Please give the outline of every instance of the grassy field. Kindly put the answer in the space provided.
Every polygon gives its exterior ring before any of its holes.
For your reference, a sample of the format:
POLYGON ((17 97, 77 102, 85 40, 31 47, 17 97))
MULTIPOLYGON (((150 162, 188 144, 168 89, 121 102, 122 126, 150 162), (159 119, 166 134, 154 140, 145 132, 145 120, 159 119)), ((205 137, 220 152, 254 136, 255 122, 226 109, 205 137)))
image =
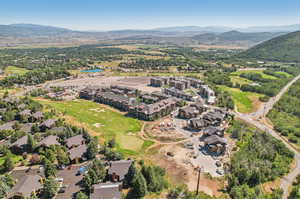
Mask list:
POLYGON ((248 113, 253 112, 256 110, 257 110, 259 103, 260 105, 259 98, 260 97, 264 95, 260 94, 251 92, 244 92, 237 88, 231 88, 224 86, 218 86, 223 90, 229 92, 233 99, 238 111, 242 113, 248 113))
POLYGON ((254 73, 261 74, 263 78, 268 79, 277 79, 275 76, 269 75, 263 73, 263 70, 249 70, 245 71, 237 71, 230 74, 235 75, 237 75, 238 76, 243 73, 254 73))
POLYGON ((240 77, 236 75, 231 75, 230 78, 232 83, 237 84, 243 85, 244 84, 250 84, 254 82, 245 78, 240 77))
POLYGON ((42 104, 50 106, 54 108, 58 111, 64 114, 66 121, 71 123, 76 126, 81 126, 87 128, 93 136, 99 136, 100 140, 105 141, 110 139, 115 138, 118 146, 118 149, 126 154, 133 155, 143 151, 143 150, 153 143, 145 142, 139 138, 138 133, 141 129, 143 123, 138 120, 133 118, 127 117, 118 112, 114 111, 106 106, 94 102, 83 100, 77 100, 65 102, 66 101, 52 101, 41 99, 36 99, 42 104))
POLYGON ((5 68, 5 75, 7 76, 15 74, 20 75, 27 73, 29 70, 26 70, 28 69, 13 66, 9 66, 5 68))

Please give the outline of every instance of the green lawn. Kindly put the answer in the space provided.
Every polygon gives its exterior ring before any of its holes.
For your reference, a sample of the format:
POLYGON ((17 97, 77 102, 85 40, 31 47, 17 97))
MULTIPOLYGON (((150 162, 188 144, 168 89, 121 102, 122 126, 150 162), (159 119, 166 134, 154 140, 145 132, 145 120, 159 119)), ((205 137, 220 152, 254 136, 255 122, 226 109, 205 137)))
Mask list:
POLYGON ((254 73, 261 74, 263 78, 268 79, 277 79, 277 77, 270 75, 265 74, 264 75, 263 70, 248 70, 246 71, 237 71, 230 74, 234 75, 238 75, 238 76, 243 73, 254 73))
POLYGON ((120 113, 111 110, 107 108, 103 105, 93 102, 85 100, 77 100, 65 102, 66 101, 56 101, 40 100, 36 99, 41 103, 45 105, 49 105, 67 116, 69 116, 74 120, 70 122, 74 124, 84 124, 84 127, 86 127, 92 131, 92 135, 98 136, 107 140, 115 138, 119 149, 128 154, 134 154, 142 150, 145 144, 143 140, 138 137, 137 133, 141 130, 142 122, 136 119, 124 116, 120 113))
POLYGON ((5 75, 9 76, 10 75, 16 74, 17 75, 21 75, 26 73, 30 70, 26 70, 28 69, 13 66, 9 66, 5 68, 5 75))
POLYGON ((260 97, 264 95, 256 93, 250 92, 244 92, 237 88, 231 88, 224 86, 218 86, 223 90, 229 92, 233 99, 238 111, 242 113, 249 113, 255 111, 257 108, 257 104, 256 106, 255 102, 258 102, 259 98, 260 97))

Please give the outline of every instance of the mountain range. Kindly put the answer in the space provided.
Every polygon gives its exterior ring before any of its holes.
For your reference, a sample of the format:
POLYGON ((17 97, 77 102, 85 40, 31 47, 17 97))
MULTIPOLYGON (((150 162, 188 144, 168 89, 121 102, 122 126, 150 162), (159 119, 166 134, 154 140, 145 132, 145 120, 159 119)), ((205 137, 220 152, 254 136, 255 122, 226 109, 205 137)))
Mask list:
POLYGON ((229 27, 215 26, 205 27, 193 26, 171 27, 158 28, 149 30, 118 30, 101 32, 99 31, 79 31, 56 27, 31 24, 12 24, 10 25, 0 25, 0 46, 6 46, 38 44, 89 44, 110 41, 135 41, 151 43, 162 43, 182 45, 197 44, 222 45, 235 45, 248 47, 283 34, 289 32, 300 29, 300 25, 281 26, 259 27, 251 27, 244 29, 236 29, 229 27))

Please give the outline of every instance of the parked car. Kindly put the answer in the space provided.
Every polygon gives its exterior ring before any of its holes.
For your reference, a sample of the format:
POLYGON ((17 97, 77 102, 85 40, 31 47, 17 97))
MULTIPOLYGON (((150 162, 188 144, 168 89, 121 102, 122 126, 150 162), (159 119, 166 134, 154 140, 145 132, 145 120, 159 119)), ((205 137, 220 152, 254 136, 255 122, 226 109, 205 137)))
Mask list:
POLYGON ((81 175, 87 173, 87 167, 83 166, 79 168, 76 175, 81 175))

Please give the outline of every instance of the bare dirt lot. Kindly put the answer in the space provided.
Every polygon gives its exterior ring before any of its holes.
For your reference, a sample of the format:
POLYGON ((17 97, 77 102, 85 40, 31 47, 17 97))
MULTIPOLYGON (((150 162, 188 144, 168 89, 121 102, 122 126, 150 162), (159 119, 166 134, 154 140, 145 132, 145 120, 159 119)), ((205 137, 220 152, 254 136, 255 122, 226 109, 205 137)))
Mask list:
POLYGON ((83 88, 87 86, 108 86, 113 85, 126 86, 138 89, 145 92, 150 92, 159 91, 162 89, 148 86, 150 82, 150 77, 113 77, 99 76, 97 77, 87 77, 68 80, 63 80, 58 82, 52 83, 51 82, 48 86, 58 87, 63 86, 70 86, 81 87, 83 88))
POLYGON ((147 125, 145 131, 146 131, 148 136, 152 137, 160 141, 177 141, 182 139, 187 138, 187 135, 179 131, 177 131, 173 123, 173 121, 171 118, 167 117, 157 121, 153 122, 152 123, 147 125))
MULTIPOLYGON (((184 148, 179 145, 171 146, 165 146, 159 149, 159 153, 155 154, 152 159, 155 163, 164 168, 165 168, 170 177, 172 182, 176 184, 186 184, 191 191, 196 190, 198 177, 197 172, 191 163, 189 158, 187 154, 189 154, 190 150, 184 148), (171 151, 174 152, 173 157, 166 155, 167 151, 171 151)), ((219 180, 208 177, 207 175, 202 173, 200 180, 200 190, 210 195, 220 196, 222 194, 220 191, 222 184, 219 180)))

